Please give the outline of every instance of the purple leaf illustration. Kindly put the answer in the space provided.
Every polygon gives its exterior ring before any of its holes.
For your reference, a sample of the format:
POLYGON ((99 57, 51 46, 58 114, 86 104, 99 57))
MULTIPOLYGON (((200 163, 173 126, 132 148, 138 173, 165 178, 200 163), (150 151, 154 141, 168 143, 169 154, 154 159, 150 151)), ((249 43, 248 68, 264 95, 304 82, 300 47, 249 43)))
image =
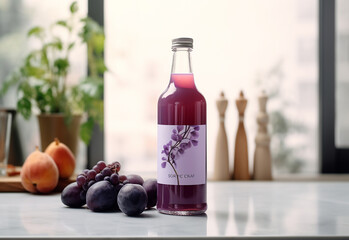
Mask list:
POLYGON ((176 170, 177 166, 177 161, 182 157, 180 156, 186 153, 184 152, 192 147, 198 146, 198 141, 200 126, 196 125, 188 126, 190 125, 177 125, 172 131, 170 137, 171 140, 165 145, 164 144, 162 152, 160 153, 166 155, 162 157, 161 167, 165 169, 167 162, 171 166, 176 176, 177 180, 177 184, 180 185, 179 180, 179 176, 176 170))
POLYGON ((172 134, 171 137, 172 140, 177 141, 178 139, 178 138, 177 134, 172 134))
POLYGON ((178 125, 177 127, 178 133, 182 131, 184 128, 184 126, 182 125, 178 125))
POLYGON ((195 139, 199 137, 199 133, 197 131, 193 131, 192 130, 190 139, 195 139))
POLYGON ((186 146, 188 150, 190 147, 191 149, 191 142, 189 141, 186 146))

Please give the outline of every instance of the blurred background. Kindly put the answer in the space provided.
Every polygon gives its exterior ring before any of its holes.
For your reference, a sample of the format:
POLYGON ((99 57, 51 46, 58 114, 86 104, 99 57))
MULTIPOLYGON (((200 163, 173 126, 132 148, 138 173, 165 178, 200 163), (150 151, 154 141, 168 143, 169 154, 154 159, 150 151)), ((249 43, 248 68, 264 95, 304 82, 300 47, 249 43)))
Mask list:
MULTIPOLYGON (((215 144, 219 121, 215 102, 222 90, 229 101, 226 118, 231 167, 233 163, 234 148, 238 119, 235 100, 242 89, 248 102, 245 114, 245 126, 248 140, 250 167, 252 171, 255 146, 254 140, 257 130, 258 96, 263 89, 270 96, 267 108, 270 118, 269 131, 272 137, 271 145, 273 162, 273 170, 276 175, 291 173, 313 174, 324 171, 321 167, 321 114, 321 96, 319 60, 319 28, 321 24, 319 13, 320 5, 318 0, 286 0, 282 1, 272 0, 184 0, 155 0, 143 1, 139 0, 119 1, 94 1, 93 8, 89 7, 92 1, 78 1, 81 16, 96 12, 102 13, 98 18, 104 24, 105 36, 105 59, 108 70, 104 77, 104 142, 102 158, 109 162, 119 161, 126 172, 156 174, 157 99, 168 85, 172 60, 171 39, 178 37, 191 37, 195 40, 192 61, 196 85, 207 101, 208 120, 207 159, 209 176, 213 171, 215 144)), ((26 39, 26 32, 34 25, 48 26, 52 22, 66 16, 71 1, 5 0, 0 0, 0 84, 23 59, 29 48, 36 44, 26 39)), ((348 149, 349 145, 349 113, 347 106, 349 95, 349 1, 336 0, 335 17, 336 26, 335 33, 336 72, 334 95, 335 99, 334 148, 348 149)), ((16 120, 23 157, 27 156, 40 141, 37 122, 34 115, 29 122, 18 116, 16 120)), ((71 55, 72 63, 68 81, 75 82, 87 73, 87 50, 82 47, 74 50, 71 55)), ((80 142, 78 161, 78 169, 84 169, 90 160, 86 145, 80 142)), ((15 88, 0 100, 0 106, 15 108, 17 97, 15 88)))
POLYGON ((273 124, 269 128, 273 133, 274 165, 277 172, 317 172, 317 118, 318 112, 317 49, 318 31, 317 18, 318 6, 317 1, 228 1, 176 1, 175 5, 162 0, 148 2, 132 0, 127 2, 117 1, 105 1, 106 58, 107 64, 111 71, 106 77, 106 155, 108 159, 115 157, 126 166, 141 171, 145 166, 155 172, 156 142, 156 106, 159 95, 168 85, 172 56, 170 39, 187 35, 194 39, 194 48, 192 58, 196 85, 207 101, 208 115, 208 171, 212 171, 216 137, 219 121, 215 101, 223 89, 229 101, 226 117, 226 126, 229 142, 231 161, 233 156, 238 119, 235 100, 242 89, 248 101, 245 118, 246 129, 249 146, 250 166, 252 166, 254 147, 254 140, 257 130, 256 118, 258 111, 257 98, 263 88, 272 96, 268 105, 273 124))

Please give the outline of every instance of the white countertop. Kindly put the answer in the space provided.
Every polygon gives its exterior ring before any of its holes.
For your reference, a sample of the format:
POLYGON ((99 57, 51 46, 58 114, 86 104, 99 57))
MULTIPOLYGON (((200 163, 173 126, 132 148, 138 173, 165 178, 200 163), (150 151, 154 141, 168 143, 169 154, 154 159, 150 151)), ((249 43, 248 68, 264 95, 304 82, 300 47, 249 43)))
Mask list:
POLYGON ((0 193, 0 238, 10 237, 55 238, 132 238, 155 237, 162 238, 173 237, 195 238, 210 237, 263 237, 273 236, 280 237, 301 236, 305 237, 332 236, 349 236, 349 182, 210 182, 208 186, 208 212, 204 215, 192 217, 163 215, 154 210, 146 211, 139 217, 128 217, 121 212, 95 213, 84 208, 78 209, 67 208, 61 203, 60 194, 46 195, 35 195, 27 193, 0 193))

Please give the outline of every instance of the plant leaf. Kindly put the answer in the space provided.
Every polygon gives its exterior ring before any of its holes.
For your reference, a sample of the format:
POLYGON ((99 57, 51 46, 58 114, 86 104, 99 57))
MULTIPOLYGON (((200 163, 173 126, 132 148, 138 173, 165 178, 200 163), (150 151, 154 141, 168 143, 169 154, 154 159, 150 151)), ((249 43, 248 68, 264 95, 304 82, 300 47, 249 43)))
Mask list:
POLYGON ((32 76, 30 77, 34 77, 38 79, 39 79, 44 75, 46 71, 43 69, 39 67, 29 66, 28 65, 25 69, 25 70, 27 77, 32 76))
POLYGON ((76 1, 74 1, 70 6, 70 12, 73 13, 77 12, 78 10, 78 5, 76 1))
POLYGON ((75 42, 73 42, 68 45, 68 50, 70 50, 75 46, 75 42))
POLYGON ((54 61, 54 66, 56 67, 57 73, 58 74, 64 74, 66 73, 69 66, 69 62, 68 59, 64 58, 59 58, 54 61))
POLYGON ((32 28, 28 31, 27 35, 28 37, 33 36, 40 38, 42 38, 44 33, 44 29, 41 27, 37 26, 32 28))
POLYGON ((93 119, 100 127, 102 130, 104 127, 104 104, 103 100, 98 99, 94 99, 92 103, 91 110, 90 108, 89 114, 93 119))
POLYGON ((17 102, 17 109, 20 114, 22 114, 25 119, 29 119, 31 115, 31 108, 32 106, 30 100, 24 97, 17 102))
POLYGON ((9 89, 10 88, 15 85, 21 80, 20 73, 17 71, 15 71, 8 77, 2 85, 1 89, 0 90, 0 97, 6 94, 9 89))
POLYGON ((90 142, 92 134, 94 123, 93 119, 89 117, 87 121, 82 124, 81 123, 80 130, 80 136, 82 140, 85 144, 88 144, 90 142))
POLYGON ((107 68, 104 62, 104 59, 96 59, 96 66, 98 74, 103 74, 106 70, 107 72, 107 68))
POLYGON ((80 37, 82 38, 83 42, 89 42, 92 38, 93 36, 97 34, 99 35, 103 35, 104 38, 104 31, 102 27, 95 21, 93 19, 86 17, 88 18, 85 18, 81 19, 81 21, 84 25, 82 28, 82 29, 79 34, 80 37))
POLYGON ((55 23, 56 26, 60 26, 65 28, 69 30, 70 33, 72 30, 72 26, 69 25, 67 21, 63 20, 60 20, 55 23))
POLYGON ((45 50, 49 47, 56 48, 58 50, 62 50, 63 48, 63 44, 61 39, 57 37, 55 37, 53 41, 45 44, 43 47, 44 50, 45 48, 45 50))
POLYGON ((31 98, 34 94, 34 88, 33 90, 32 86, 30 86, 29 82, 25 81, 21 83, 19 87, 19 88, 21 92, 22 90, 24 97, 29 98, 31 98))
POLYGON ((92 35, 91 39, 91 43, 95 53, 98 55, 102 54, 104 50, 104 44, 105 38, 104 34, 100 34, 96 33, 92 35))
POLYGON ((60 26, 68 28, 68 26, 67 22, 63 20, 60 20, 55 23, 55 24, 60 26))
POLYGON ((30 64, 30 62, 36 60, 39 56, 41 53, 41 51, 39 50, 34 50, 32 51, 26 56, 25 60, 25 64, 30 64))

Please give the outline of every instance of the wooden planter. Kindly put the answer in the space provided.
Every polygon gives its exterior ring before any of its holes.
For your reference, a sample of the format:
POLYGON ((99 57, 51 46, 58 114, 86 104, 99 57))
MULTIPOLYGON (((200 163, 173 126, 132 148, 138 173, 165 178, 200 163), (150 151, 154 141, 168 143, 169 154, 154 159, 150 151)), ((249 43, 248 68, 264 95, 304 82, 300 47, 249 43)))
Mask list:
POLYGON ((78 150, 79 128, 80 130, 81 115, 74 115, 68 125, 65 122, 65 116, 62 114, 38 114, 38 119, 40 131, 41 143, 41 148, 43 152, 49 144, 57 137, 60 141, 65 144, 70 148, 76 158, 78 150))

